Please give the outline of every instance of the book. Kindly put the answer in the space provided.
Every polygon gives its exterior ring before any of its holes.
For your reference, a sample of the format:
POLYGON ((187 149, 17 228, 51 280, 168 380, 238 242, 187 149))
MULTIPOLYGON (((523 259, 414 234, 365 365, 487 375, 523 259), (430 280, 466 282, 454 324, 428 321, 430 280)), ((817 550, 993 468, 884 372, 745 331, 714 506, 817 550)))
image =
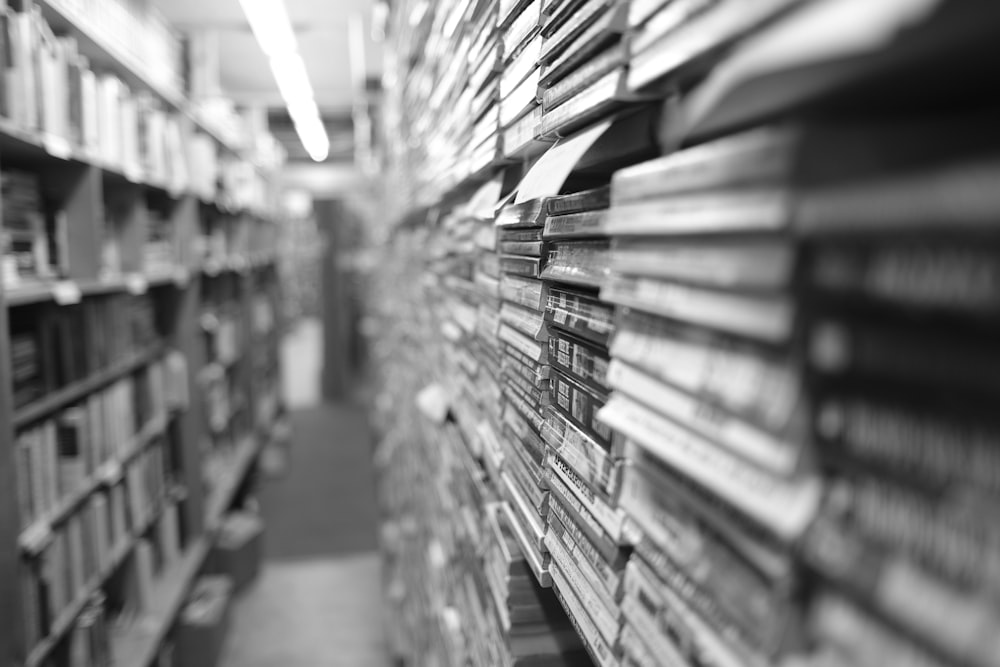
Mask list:
POLYGON ((513 12, 514 18, 507 27, 499 27, 503 45, 503 57, 506 61, 517 54, 526 42, 538 32, 542 21, 541 0, 531 0, 518 12, 513 12))
POLYGON ((550 30, 551 20, 542 32, 546 35, 547 57, 543 59, 541 85, 546 88, 550 87, 582 64, 588 61, 594 54, 618 39, 625 30, 625 6, 620 3, 592 2, 580 13, 576 13, 557 29, 550 30))
POLYGON ((82 486, 87 473, 87 453, 92 445, 87 441, 88 429, 85 410, 80 407, 75 407, 62 413, 58 419, 56 435, 58 454, 58 465, 57 486, 63 495, 70 495, 78 491, 82 486))
POLYGON ((709 65, 705 61, 710 55, 720 51, 780 14, 793 4, 787 0, 770 0, 761 3, 748 10, 729 3, 696 2, 683 4, 673 8, 666 6, 640 26, 633 39, 633 56, 630 62, 629 87, 634 90, 645 88, 668 76, 695 75, 690 70, 705 70, 709 65))
POLYGON ((597 345, 605 345, 614 328, 613 309, 607 304, 596 298, 593 293, 583 289, 552 285, 549 289, 546 304, 546 319, 556 328, 569 332, 597 345))
POLYGON ((791 289, 797 257, 796 248, 788 239, 766 237, 691 241, 678 239, 658 239, 622 237, 613 241, 609 257, 609 270, 619 274, 644 276, 672 280, 685 283, 738 291, 776 291, 791 289))
POLYGON ((635 401, 622 395, 614 393, 598 415, 599 419, 678 472, 691 479, 782 539, 791 541, 802 534, 818 508, 821 490, 820 480, 813 474, 790 478, 776 476, 749 463, 635 401))
POLYGON ((597 420, 596 415, 607 399, 607 394, 596 390, 574 380, 558 371, 553 371, 550 376, 550 383, 554 401, 563 414, 588 435, 606 447, 610 447, 611 434, 609 429, 597 420))
POLYGON ((638 309, 653 314, 773 344, 788 342, 794 333, 795 317, 793 300, 785 294, 773 295, 741 294, 705 289, 651 278, 614 275, 602 285, 601 298, 605 301, 638 309))
POLYGON ((501 277, 499 287, 501 297, 507 301, 537 311, 544 311, 547 295, 547 288, 541 280, 524 276, 506 274, 501 277))
POLYGON ((817 314, 811 325, 808 337, 809 364, 824 377, 863 377, 873 382, 889 383, 905 394, 922 391, 934 394, 946 386, 951 391, 964 390, 971 396, 985 395, 992 391, 994 382, 990 370, 996 362, 992 349, 986 342, 988 336, 980 332, 959 330, 941 331, 930 329, 914 329, 906 322, 884 317, 881 321, 863 320, 817 314), (934 351, 949 350, 946 359, 934 351), (913 364, 912 359, 921 359, 921 364, 913 364))
POLYGON ((776 434, 785 434, 791 439, 802 438, 805 429, 803 386, 792 360, 786 355, 750 342, 714 334, 699 328, 689 327, 637 311, 632 311, 620 317, 610 344, 611 355, 693 395, 720 406, 776 434))
POLYGON ((547 200, 546 207, 549 216, 558 216, 579 213, 607 208, 610 203, 610 185, 606 185, 586 190, 552 197, 547 200))
MULTIPOLYGON (((660 550, 675 568, 686 573, 692 585, 714 600, 723 614, 769 654, 781 652, 787 631, 794 617, 802 613, 794 599, 794 579, 790 553, 783 554, 783 563, 777 568, 783 575, 775 579, 756 567, 756 563, 748 558, 740 547, 753 541, 744 536, 734 544, 697 517, 690 507, 670 499, 671 492, 648 478, 639 466, 625 466, 620 504, 641 527, 646 538, 660 550)), ((768 550, 753 543, 751 554, 768 550)), ((768 554, 768 560, 776 560, 776 555, 768 554)))
POLYGON ((967 661, 971 664, 987 664, 995 652, 995 640, 990 634, 977 632, 976 628, 994 626, 995 606, 985 595, 971 595, 950 585, 917 565, 904 555, 879 549, 877 545, 822 520, 815 525, 806 546, 806 558, 831 581, 851 591, 882 615, 890 619, 905 631, 953 660, 967 661), (933 609, 912 603, 915 596, 936 601, 933 609))
POLYGON ((551 367, 574 379, 578 382, 607 393, 610 389, 607 383, 607 372, 610 361, 606 350, 585 341, 567 332, 551 327, 549 331, 549 362, 551 367))
POLYGON ((842 595, 830 590, 823 590, 817 597, 810 610, 809 623, 813 633, 836 652, 840 659, 858 662, 865 661, 871 664, 894 662, 924 667, 942 667, 947 663, 911 639, 893 630, 883 621, 842 595))
POLYGON ((546 239, 564 239, 600 237, 607 235, 606 221, 608 214, 605 209, 599 209, 559 215, 549 215, 546 220, 545 235, 546 239))
POLYGON ((783 439, 742 420, 654 378, 641 370, 613 359, 608 372, 608 382, 611 387, 673 421, 742 457, 753 464, 780 476, 792 476, 802 470, 805 459, 803 448, 797 443, 783 439))
POLYGON ((599 441, 586 431, 573 424, 560 410, 550 406, 546 412, 546 423, 542 430, 543 438, 551 449, 550 454, 558 456, 560 461, 570 467, 590 486, 609 498, 616 498, 620 482, 620 462, 606 444, 599 441))
POLYGON ((991 319, 995 286, 996 250, 982 240, 915 240, 907 241, 821 244, 811 252, 807 264, 808 285, 819 295, 854 304, 870 304, 874 307, 888 306, 910 313, 977 319, 991 319))
POLYGON ((997 491, 997 467, 991 434, 997 427, 989 416, 973 409, 940 405, 938 401, 880 397, 857 392, 821 392, 816 398, 814 430, 821 454, 841 459, 849 458, 880 474, 905 481, 909 485, 938 495, 955 486, 968 488, 970 494, 991 494, 997 491))
POLYGON ((547 255, 545 266, 540 275, 541 279, 592 288, 600 287, 609 274, 609 244, 605 241, 589 241, 559 241, 552 244, 547 255))

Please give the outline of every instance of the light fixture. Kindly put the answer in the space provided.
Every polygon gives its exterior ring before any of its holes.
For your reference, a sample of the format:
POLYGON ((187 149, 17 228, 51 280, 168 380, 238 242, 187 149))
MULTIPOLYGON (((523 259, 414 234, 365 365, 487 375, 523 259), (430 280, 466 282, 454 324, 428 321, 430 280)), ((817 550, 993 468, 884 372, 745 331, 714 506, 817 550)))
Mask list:
POLYGON ((326 159, 329 153, 329 139, 320 117, 304 62, 298 52, 297 41, 285 8, 283 0, 239 0, 255 38, 268 59, 275 80, 301 143, 312 160, 320 162, 326 159))
POLYGON ((283 0, 239 0, 253 33, 261 48, 267 56, 272 57, 282 54, 296 53, 297 49, 297 42, 283 0))

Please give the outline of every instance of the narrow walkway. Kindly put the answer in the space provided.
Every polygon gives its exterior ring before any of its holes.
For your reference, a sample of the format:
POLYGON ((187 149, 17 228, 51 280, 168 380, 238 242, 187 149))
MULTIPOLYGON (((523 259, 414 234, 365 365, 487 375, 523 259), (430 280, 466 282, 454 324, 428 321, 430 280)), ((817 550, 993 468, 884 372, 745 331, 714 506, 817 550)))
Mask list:
POLYGON ((237 600, 221 667, 385 667, 390 664, 382 630, 381 584, 370 436, 363 411, 351 405, 321 405, 318 397, 321 329, 316 322, 305 322, 287 338, 284 351, 286 401, 292 410, 293 440, 285 474, 271 479, 263 475, 260 497, 265 524, 265 566, 259 580, 237 600))

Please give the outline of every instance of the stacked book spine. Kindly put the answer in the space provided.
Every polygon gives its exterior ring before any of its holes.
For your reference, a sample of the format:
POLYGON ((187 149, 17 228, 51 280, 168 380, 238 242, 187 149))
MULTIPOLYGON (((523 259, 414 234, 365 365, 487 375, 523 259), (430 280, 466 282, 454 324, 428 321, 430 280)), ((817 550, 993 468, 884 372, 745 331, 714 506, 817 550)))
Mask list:
POLYGON ((620 607, 623 569, 628 556, 628 529, 616 505, 622 462, 622 444, 596 416, 608 399, 608 341, 613 329, 613 308, 598 298, 598 289, 609 267, 609 245, 603 229, 608 203, 608 187, 603 187, 547 198, 544 237, 550 249, 542 275, 546 291, 545 319, 549 338, 551 404, 546 407, 543 437, 545 444, 545 471, 551 491, 545 542, 552 554, 554 585, 568 611, 586 631, 582 633, 597 664, 614 664, 618 657, 623 619, 620 607))
POLYGON ((549 557, 544 542, 544 524, 549 495, 543 472, 544 444, 541 434, 545 407, 551 403, 548 355, 548 332, 545 325, 545 287, 540 277, 547 250, 542 239, 544 220, 543 203, 535 200, 519 204, 510 204, 499 211, 496 218, 502 300, 498 335, 502 349, 502 367, 501 371, 504 412, 502 447, 504 453, 502 479, 504 491, 516 521, 516 532, 540 581, 547 586, 549 557))
MULTIPOLYGON (((593 662, 602 665, 998 665, 1000 542, 990 522, 998 491, 995 449, 996 350, 998 163, 995 95, 945 76, 997 53, 985 34, 1000 23, 1000 12, 964 3, 887 8, 876 20, 849 1, 453 0, 397 26, 396 75, 407 84, 388 96, 390 158, 431 212, 399 199, 406 215, 395 257, 428 242, 433 253, 456 248, 463 194, 496 173, 492 244, 475 245, 478 293, 439 278, 426 284, 425 300, 462 299, 458 313, 476 311, 476 333, 487 334, 465 359, 463 336, 423 328, 453 359, 436 375, 431 356, 418 366, 439 384, 437 409, 423 412, 457 424, 478 479, 495 490, 494 533, 511 532, 506 552, 495 538, 485 550, 490 592, 510 593, 525 568, 557 597, 593 662), (491 161, 468 145, 439 162, 440 138, 461 124, 432 125, 424 99, 445 110, 450 96, 473 99, 476 145, 500 133, 500 150, 491 161), (839 16, 879 30, 878 47, 829 30, 839 16), (467 42, 469 90, 460 91, 444 53, 467 42)), ((495 664, 496 654, 482 647, 462 657, 473 664, 495 664)), ((499 626, 508 630, 510 608, 494 595, 499 626)))

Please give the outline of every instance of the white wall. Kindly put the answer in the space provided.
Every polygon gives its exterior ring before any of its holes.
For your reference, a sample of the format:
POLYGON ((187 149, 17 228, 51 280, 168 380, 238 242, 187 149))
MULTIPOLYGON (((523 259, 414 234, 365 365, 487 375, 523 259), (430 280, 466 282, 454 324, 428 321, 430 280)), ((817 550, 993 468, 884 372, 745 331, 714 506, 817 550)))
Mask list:
POLYGON ((353 164, 326 164, 293 163, 283 166, 281 178, 282 185, 287 189, 294 189, 308 192, 316 198, 337 197, 355 193, 368 188, 367 181, 353 164))

